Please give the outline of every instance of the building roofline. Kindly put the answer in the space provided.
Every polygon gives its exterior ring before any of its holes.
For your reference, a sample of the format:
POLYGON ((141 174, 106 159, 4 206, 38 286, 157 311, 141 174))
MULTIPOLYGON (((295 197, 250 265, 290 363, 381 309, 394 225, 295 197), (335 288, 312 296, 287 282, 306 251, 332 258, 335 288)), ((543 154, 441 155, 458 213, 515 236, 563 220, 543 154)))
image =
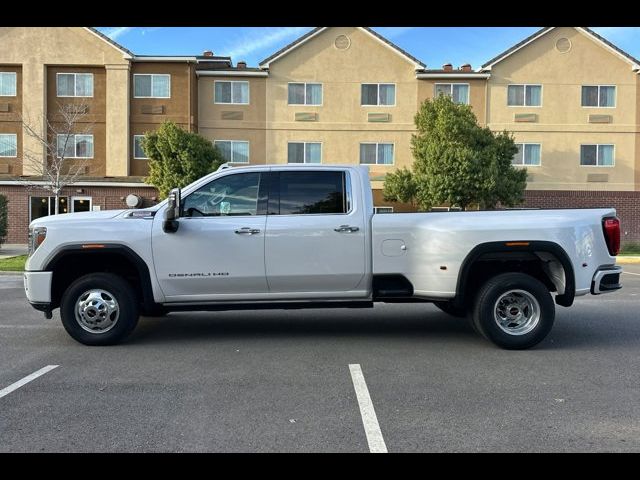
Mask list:
POLYGON ((269 63, 276 60, 293 49, 301 45, 314 36, 323 31, 329 27, 315 27, 315 28, 301 36, 292 42, 288 44, 265 59, 259 62, 259 68, 269 68, 269 63))
POLYGON ((124 54, 124 58, 131 59, 136 56, 132 52, 124 47, 93 27, 82 27, 90 33, 96 36, 118 50, 124 54))
POLYGON ((640 61, 620 48, 597 33, 591 29, 587 27, 576 27, 580 30, 594 37, 601 42, 611 49, 612 49, 618 54, 624 57, 633 64, 634 70, 640 70, 640 61))
POLYGON ((484 79, 491 77, 489 72, 462 72, 458 71, 448 72, 422 72, 418 71, 415 76, 419 79, 434 78, 440 78, 444 79, 451 78, 466 78, 471 79, 475 78, 484 79))
POLYGON ((232 70, 196 70, 196 76, 234 76, 257 77, 268 77, 268 72, 264 70, 238 70, 234 69, 232 70))
POLYGON ((419 68, 425 69, 426 65, 403 49, 398 46, 369 27, 359 27, 376 38, 382 42, 386 44, 401 55, 405 57, 413 63, 415 64, 417 70, 419 68))
MULTIPOLYGON (((142 180, 145 177, 140 177, 140 181, 136 181, 135 177, 120 177, 111 179, 96 177, 94 178, 81 178, 77 180, 71 185, 68 187, 113 187, 154 188, 154 186, 146 183, 142 180)), ((49 182, 45 180, 38 180, 39 176, 35 177, 31 176, 24 176, 17 180, 13 179, 0 179, 0 186, 25 186, 27 182, 31 185, 41 186, 49 184, 49 182)))
POLYGON ((195 57, 199 63, 211 62, 216 61, 229 61, 230 64, 232 60, 230 56, 211 56, 199 55, 195 57))
MULTIPOLYGON (((498 63, 527 45, 558 27, 544 27, 493 58, 481 66, 480 71, 486 71, 491 70, 492 66, 498 63)), ((587 27, 571 27, 592 38, 627 61, 632 64, 632 69, 636 71, 640 70, 640 61, 610 42, 587 27)))
MULTIPOLYGON (((269 64, 275 61, 306 42, 329 27, 317 27, 303 35, 276 52, 259 63, 259 67, 265 69, 269 68, 269 64)), ((356 27, 369 34, 382 43, 389 47, 397 53, 402 56, 415 66, 416 70, 426 68, 426 65, 381 35, 374 31, 369 27, 356 27)))
POLYGON ((173 56, 151 55, 137 55, 132 58, 132 61, 137 62, 152 62, 156 61, 177 62, 197 62, 197 56, 173 56))

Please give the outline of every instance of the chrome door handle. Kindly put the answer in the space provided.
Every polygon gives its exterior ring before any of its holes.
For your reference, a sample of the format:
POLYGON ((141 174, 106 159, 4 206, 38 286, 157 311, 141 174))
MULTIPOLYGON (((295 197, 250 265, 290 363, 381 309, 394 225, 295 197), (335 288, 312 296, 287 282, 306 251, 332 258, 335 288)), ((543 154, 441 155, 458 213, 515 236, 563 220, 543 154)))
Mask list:
POLYGON ((242 227, 244 228, 236 229, 234 233, 239 234, 251 235, 260 233, 260 229, 255 229, 247 227, 242 227))
POLYGON ((355 227, 347 225, 342 225, 339 227, 334 229, 334 231, 341 233, 350 233, 359 231, 359 227, 355 227))

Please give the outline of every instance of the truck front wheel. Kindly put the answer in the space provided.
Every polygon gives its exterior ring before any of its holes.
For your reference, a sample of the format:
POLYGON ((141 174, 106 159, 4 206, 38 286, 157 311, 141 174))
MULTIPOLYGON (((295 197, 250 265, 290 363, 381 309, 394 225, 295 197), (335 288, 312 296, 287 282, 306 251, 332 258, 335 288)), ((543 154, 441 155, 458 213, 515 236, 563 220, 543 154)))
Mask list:
POLYGON ((63 325, 67 332, 78 342, 88 345, 112 345, 118 343, 131 333, 137 324, 139 316, 138 304, 130 284, 120 276, 109 273, 92 273, 79 278, 70 285, 62 296, 60 307, 60 312, 63 325))
POLYGON ((477 330, 486 338, 502 348, 509 349, 524 349, 529 348, 537 344, 545 338, 553 326, 555 314, 555 306, 552 298, 546 286, 537 279, 523 273, 504 273, 489 279, 481 288, 476 297, 472 313, 472 320, 477 330))

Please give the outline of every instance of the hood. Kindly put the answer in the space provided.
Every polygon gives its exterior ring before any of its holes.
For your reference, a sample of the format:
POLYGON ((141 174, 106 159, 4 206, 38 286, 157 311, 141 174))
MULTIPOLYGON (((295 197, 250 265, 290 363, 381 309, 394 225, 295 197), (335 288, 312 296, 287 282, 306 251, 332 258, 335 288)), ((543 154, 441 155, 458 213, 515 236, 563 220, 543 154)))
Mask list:
POLYGON ((30 227, 51 225, 60 222, 71 221, 94 220, 110 219, 130 210, 123 209, 118 210, 108 210, 100 211, 82 212, 51 215, 36 219, 31 222, 30 227))

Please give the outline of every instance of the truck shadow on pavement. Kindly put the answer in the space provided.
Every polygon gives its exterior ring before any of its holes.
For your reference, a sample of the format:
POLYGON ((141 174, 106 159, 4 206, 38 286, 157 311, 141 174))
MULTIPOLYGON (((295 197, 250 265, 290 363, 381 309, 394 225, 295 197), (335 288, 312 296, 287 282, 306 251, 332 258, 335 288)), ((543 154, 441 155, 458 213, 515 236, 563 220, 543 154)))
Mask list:
MULTIPOLYGON (((278 339, 297 339, 301 338, 327 340, 343 338, 379 339, 417 339, 428 342, 447 342, 453 344, 473 344, 496 348, 473 330, 466 319, 455 318, 430 307, 415 311, 385 309, 345 311, 327 310, 281 310, 230 312, 194 312, 172 313, 165 317, 142 317, 137 328, 126 342, 130 344, 168 344, 178 342, 265 338, 278 339)), ((600 322, 596 319, 562 317, 556 319, 556 323, 547 338, 532 349, 539 350, 579 349, 621 347, 640 348, 640 325, 622 325, 612 329, 610 324, 600 322)))
POLYGON ((352 312, 320 310, 290 311, 273 310, 269 311, 172 313, 164 317, 142 317, 135 331, 126 343, 171 343, 177 341, 224 338, 255 338, 259 337, 284 338, 314 337, 326 339, 344 337, 401 337, 460 338, 478 338, 465 319, 455 318, 438 311, 409 314, 401 312, 395 314, 387 311, 383 313, 358 310, 352 312))

